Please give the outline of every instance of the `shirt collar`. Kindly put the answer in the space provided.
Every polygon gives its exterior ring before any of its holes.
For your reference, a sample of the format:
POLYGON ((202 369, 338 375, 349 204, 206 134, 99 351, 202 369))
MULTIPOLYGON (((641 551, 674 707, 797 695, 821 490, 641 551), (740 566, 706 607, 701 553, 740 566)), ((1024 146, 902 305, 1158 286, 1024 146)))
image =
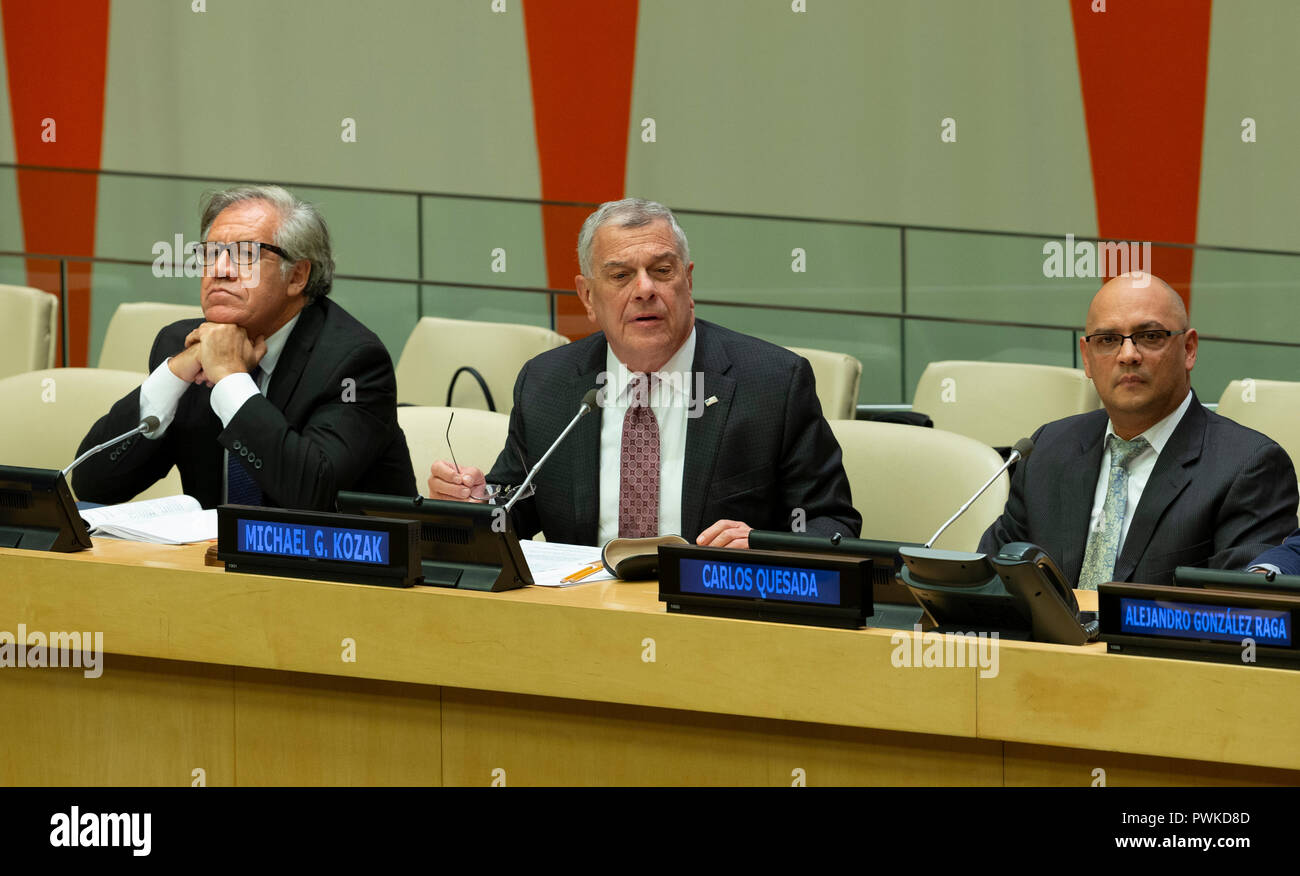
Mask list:
MULTIPOLYGON (((1137 437, 1143 437, 1154 450, 1157 456, 1161 453, 1175 429, 1189 408, 1194 395, 1189 389, 1188 393, 1177 409, 1137 437)), ((1113 423, 1108 420, 1107 430, 1104 439, 1109 447, 1109 437, 1115 434, 1113 423)))
POLYGON ((264 374, 270 375, 274 370, 279 358, 283 351, 289 337, 300 318, 303 311, 299 310, 288 322, 266 339, 266 352, 258 364, 264 374))
MULTIPOLYGON (((663 366, 655 373, 662 376, 658 385, 671 388, 675 392, 688 398, 692 384, 690 380, 683 378, 691 371, 694 361, 696 342, 696 330, 693 325, 689 336, 663 366), (666 379, 662 375, 674 375, 666 379)), ((607 343, 606 371, 611 377, 609 383, 619 388, 619 402, 623 402, 636 372, 632 371, 615 356, 611 346, 607 343)))

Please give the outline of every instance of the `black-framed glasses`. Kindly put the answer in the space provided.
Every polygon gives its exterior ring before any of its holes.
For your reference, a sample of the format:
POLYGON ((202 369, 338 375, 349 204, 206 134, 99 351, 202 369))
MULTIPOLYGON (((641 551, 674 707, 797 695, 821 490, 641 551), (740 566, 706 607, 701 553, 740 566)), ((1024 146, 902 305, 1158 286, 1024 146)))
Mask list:
POLYGON ((1148 352, 1153 352, 1162 349, 1171 337, 1183 334, 1188 330, 1175 331, 1160 329, 1139 331, 1131 334, 1122 334, 1115 332, 1100 332, 1085 336, 1083 340, 1098 352, 1103 354, 1116 353, 1121 349, 1125 340, 1131 340, 1136 348, 1148 352))
POLYGON ((228 252, 235 265, 246 267, 255 264, 259 261, 262 250, 269 250, 287 261, 291 260, 289 254, 283 249, 271 244, 258 241, 237 241, 226 243, 214 241, 197 243, 195 250, 201 262, 207 266, 215 265, 223 251, 228 252))

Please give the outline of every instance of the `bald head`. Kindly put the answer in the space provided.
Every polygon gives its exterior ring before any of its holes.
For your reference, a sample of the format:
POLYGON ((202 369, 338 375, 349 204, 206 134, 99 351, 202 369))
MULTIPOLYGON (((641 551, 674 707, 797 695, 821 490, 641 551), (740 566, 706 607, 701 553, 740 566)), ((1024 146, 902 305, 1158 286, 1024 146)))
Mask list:
POLYGON ((1197 332, 1189 327, 1188 314, 1181 298, 1167 283, 1149 274, 1137 272, 1120 275, 1104 284, 1093 299, 1087 315, 1085 337, 1078 342, 1086 374, 1092 379, 1117 434, 1126 441, 1141 434, 1177 409, 1190 392, 1190 373, 1196 361, 1198 343, 1197 332))
POLYGON ((1141 311, 1157 318, 1161 323, 1159 327, 1175 330, 1189 329, 1189 318, 1181 296, 1159 277, 1142 272, 1129 272, 1115 277, 1102 286, 1091 302, 1085 326, 1086 335, 1101 330, 1119 329, 1116 325, 1101 325, 1099 321, 1121 314, 1126 314, 1141 311))

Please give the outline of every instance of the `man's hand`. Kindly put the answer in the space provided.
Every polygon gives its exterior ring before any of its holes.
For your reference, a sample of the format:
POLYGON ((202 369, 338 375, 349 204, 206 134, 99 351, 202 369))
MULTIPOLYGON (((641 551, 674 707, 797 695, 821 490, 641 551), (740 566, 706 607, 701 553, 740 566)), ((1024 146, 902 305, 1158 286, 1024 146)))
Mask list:
POLYGON ((701 533, 697 539, 697 545, 711 547, 726 547, 744 549, 749 548, 748 535, 753 528, 744 522, 723 519, 716 522, 701 533))
POLYGON ((197 335, 197 343, 189 349, 198 348, 204 382, 213 385, 232 373, 248 373, 258 364, 266 352, 265 337, 259 337, 252 341, 243 327, 234 324, 204 323, 187 340, 187 344, 191 343, 190 339, 197 335))
MULTIPOLYGON (((205 382, 203 374, 202 364, 199 357, 200 351, 196 338, 192 344, 187 337, 187 346, 184 351, 168 359, 168 367, 176 377, 186 381, 198 384, 205 382)), ((195 333, 191 333, 190 337, 194 337, 195 333)))
POLYGON ((453 464, 439 459, 432 464, 428 483, 429 497, 435 499, 461 501, 485 501, 486 489, 486 479, 483 471, 471 466, 466 466, 457 471, 453 464))

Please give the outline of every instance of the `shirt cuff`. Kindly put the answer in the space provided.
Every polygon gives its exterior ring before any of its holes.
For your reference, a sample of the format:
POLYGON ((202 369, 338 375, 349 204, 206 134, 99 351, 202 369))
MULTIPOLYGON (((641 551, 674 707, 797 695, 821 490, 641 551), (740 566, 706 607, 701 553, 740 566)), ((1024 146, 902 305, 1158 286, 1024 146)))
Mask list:
POLYGON ((152 415, 159 420, 159 427, 150 433, 145 433, 147 438, 156 440, 162 436, 174 418, 179 401, 191 384, 175 375, 169 368, 169 358, 159 365, 142 383, 140 391, 140 420, 152 415))
POLYGON ((211 408, 221 421, 224 428, 228 427, 230 422, 248 399, 261 393, 249 373, 237 372, 228 375, 213 386, 210 399, 211 408))
POLYGON ((1272 564, 1266 563, 1257 563, 1248 567, 1247 572, 1253 572, 1259 570, 1269 571, 1275 574, 1282 574, 1280 568, 1272 564))

